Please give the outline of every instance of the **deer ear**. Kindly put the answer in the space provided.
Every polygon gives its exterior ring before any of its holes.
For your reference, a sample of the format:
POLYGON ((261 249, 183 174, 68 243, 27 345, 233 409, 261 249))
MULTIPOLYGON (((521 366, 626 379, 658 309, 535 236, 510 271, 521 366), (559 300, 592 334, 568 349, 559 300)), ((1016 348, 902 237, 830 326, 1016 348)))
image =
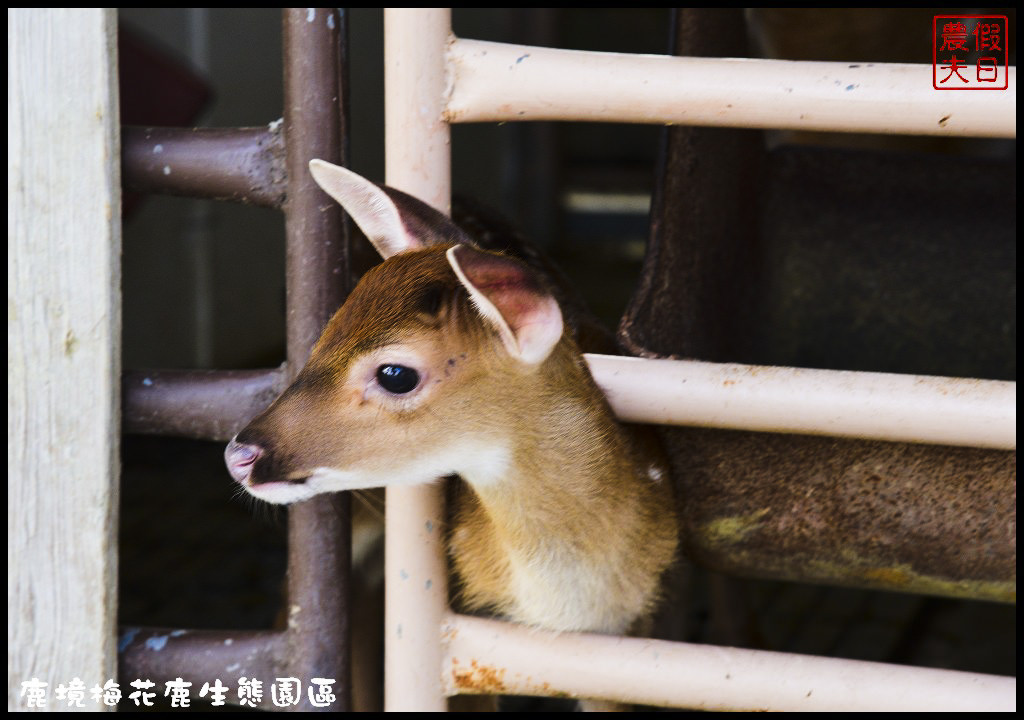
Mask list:
POLYGON ((509 354, 527 364, 535 365, 546 359, 559 341, 563 332, 563 319, 558 303, 526 266, 510 258, 480 251, 465 245, 456 245, 448 250, 446 255, 458 278, 468 292, 472 301, 484 319, 497 330, 509 354))
POLYGON ((382 188, 349 170, 315 158, 309 165, 312 176, 319 186, 338 203, 352 218, 384 259, 402 253, 421 249, 426 246, 421 240, 408 231, 394 202, 382 188))

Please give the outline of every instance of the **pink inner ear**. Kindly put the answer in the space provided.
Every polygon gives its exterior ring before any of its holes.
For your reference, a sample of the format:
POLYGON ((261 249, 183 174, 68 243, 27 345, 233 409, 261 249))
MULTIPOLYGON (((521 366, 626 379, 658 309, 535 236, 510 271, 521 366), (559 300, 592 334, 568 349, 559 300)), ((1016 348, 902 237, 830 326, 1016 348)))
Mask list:
POLYGON ((563 329, 563 319, 557 302, 540 283, 531 271, 516 260, 480 251, 465 245, 458 245, 448 251, 449 260, 483 316, 496 327, 510 353, 529 364, 539 363, 548 356, 561 337, 563 329))

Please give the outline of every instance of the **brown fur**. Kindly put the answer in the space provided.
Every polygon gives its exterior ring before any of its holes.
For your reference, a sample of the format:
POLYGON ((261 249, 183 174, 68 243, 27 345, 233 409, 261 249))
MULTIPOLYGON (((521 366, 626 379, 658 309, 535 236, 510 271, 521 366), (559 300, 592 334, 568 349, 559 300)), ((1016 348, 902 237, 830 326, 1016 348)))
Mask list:
POLYGON ((499 482, 466 473, 466 485, 454 495, 449 545, 463 603, 469 609, 486 609, 517 621, 556 630, 622 632, 651 609, 661 574, 674 557, 677 540, 666 467, 634 430, 615 421, 602 393, 593 382, 572 336, 566 331, 549 356, 537 366, 528 366, 507 355, 494 330, 482 320, 445 258, 446 245, 397 255, 370 271, 329 324, 295 384, 237 438, 268 449, 253 485, 284 479, 301 480, 322 467, 361 471, 385 477, 391 464, 414 463, 421 454, 459 442, 471 448, 507 447, 507 466, 499 482), (397 342, 410 349, 430 367, 423 400, 404 408, 402 400, 363 393, 365 356, 397 342))
MULTIPOLYGON (((513 467, 503 484, 495 487, 468 488, 457 495, 450 549, 461 584, 461 600, 471 609, 487 608, 520 622, 548 625, 523 609, 511 589, 515 586, 513 560, 548 564, 551 556, 564 553, 587 565, 594 586, 581 591, 602 593, 603 616, 579 617, 576 627, 563 622, 549 629, 624 632, 635 619, 647 611, 655 598, 659 577, 675 552, 676 532, 668 484, 652 482, 647 475, 652 459, 643 454, 630 430, 614 421, 601 391, 594 385, 571 339, 565 337, 535 377, 525 379, 506 368, 493 374, 494 390, 501 389, 486 410, 516 438, 513 467)), ((566 584, 561 591, 567 595, 576 589, 566 584)))

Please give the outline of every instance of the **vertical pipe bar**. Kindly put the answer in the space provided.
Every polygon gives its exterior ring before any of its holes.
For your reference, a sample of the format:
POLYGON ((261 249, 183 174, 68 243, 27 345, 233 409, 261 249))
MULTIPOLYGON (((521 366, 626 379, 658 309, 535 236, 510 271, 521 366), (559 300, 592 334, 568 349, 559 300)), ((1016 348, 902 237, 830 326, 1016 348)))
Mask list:
MULTIPOLYGON (((348 272, 345 240, 338 207, 314 184, 307 167, 309 159, 318 158, 341 163, 342 114, 339 108, 339 65, 341 17, 335 9, 302 8, 283 11, 285 86, 285 123, 288 188, 286 208, 287 268, 287 372, 292 379, 307 361, 313 343, 343 299, 348 272)), ((305 697, 298 709, 346 710, 349 706, 348 629, 347 589, 350 560, 349 498, 346 494, 322 496, 292 507, 289 513, 288 615, 291 673, 307 684, 315 677, 335 678, 335 699, 325 707, 314 708, 305 697)))
MULTIPOLYGON (((389 711, 444 711, 446 704, 441 684, 442 654, 439 631, 447 598, 446 567, 440 535, 442 518, 441 486, 410 488, 388 487, 386 521, 385 708, 389 711)), ((447 213, 450 206, 450 138, 448 125, 442 120, 445 80, 445 50, 450 38, 450 9, 385 9, 385 92, 386 182, 416 196, 447 213)))
POLYGON ((588 354, 584 356, 617 417, 626 422, 709 427, 848 437, 1012 450, 1016 448, 1016 382, 888 373, 860 372, 628 357, 588 354))
POLYGON ((26 710, 30 704, 22 682, 45 682, 45 709, 67 709, 53 697, 56 686, 80 677, 87 682, 116 675, 117 550, 121 323, 120 286, 121 250, 116 11, 109 9, 8 8, 8 710, 26 710))

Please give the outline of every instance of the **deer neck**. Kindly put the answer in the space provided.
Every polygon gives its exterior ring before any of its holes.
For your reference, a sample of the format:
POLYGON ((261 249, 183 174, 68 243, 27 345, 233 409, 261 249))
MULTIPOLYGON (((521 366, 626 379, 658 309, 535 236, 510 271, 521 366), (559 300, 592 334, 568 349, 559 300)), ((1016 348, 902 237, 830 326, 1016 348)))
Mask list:
POLYGON ((556 415, 540 413, 519 419, 519 432, 504 439, 495 455, 501 461, 482 464, 482 472, 468 471, 462 477, 474 490, 495 526, 509 537, 522 535, 536 543, 579 535, 578 525, 591 527, 598 515, 612 510, 620 487, 628 484, 633 472, 621 428, 609 417, 593 417, 593 408, 578 408, 573 421, 564 423, 563 406, 556 415))
POLYGON ((546 391, 548 403, 526 402, 513 423, 514 431, 506 434, 486 462, 460 472, 479 502, 470 516, 463 516, 454 529, 456 563, 462 548, 489 548, 475 559, 462 559, 465 577, 481 572, 493 581, 488 589, 467 588, 470 593, 517 621, 562 630, 624 631, 628 620, 646 610, 658 573, 646 572, 652 579, 633 579, 638 541, 655 533, 649 525, 657 512, 649 481, 638 480, 632 448, 625 430, 615 422, 599 391, 582 368, 582 373, 563 373, 558 392, 546 391), (482 569, 489 563, 500 566, 500 570, 482 569))
MULTIPOLYGON (((532 527, 555 517, 560 525, 579 518, 581 522, 593 522, 592 512, 579 512, 581 508, 597 509, 629 489, 634 471, 629 438, 616 420, 578 355, 572 359, 555 358, 528 388, 515 387, 501 403, 508 411, 495 414, 495 452, 487 457, 491 462, 479 463, 460 474, 476 493, 497 525, 532 527)), ((560 535, 556 527, 539 537, 560 535)))

